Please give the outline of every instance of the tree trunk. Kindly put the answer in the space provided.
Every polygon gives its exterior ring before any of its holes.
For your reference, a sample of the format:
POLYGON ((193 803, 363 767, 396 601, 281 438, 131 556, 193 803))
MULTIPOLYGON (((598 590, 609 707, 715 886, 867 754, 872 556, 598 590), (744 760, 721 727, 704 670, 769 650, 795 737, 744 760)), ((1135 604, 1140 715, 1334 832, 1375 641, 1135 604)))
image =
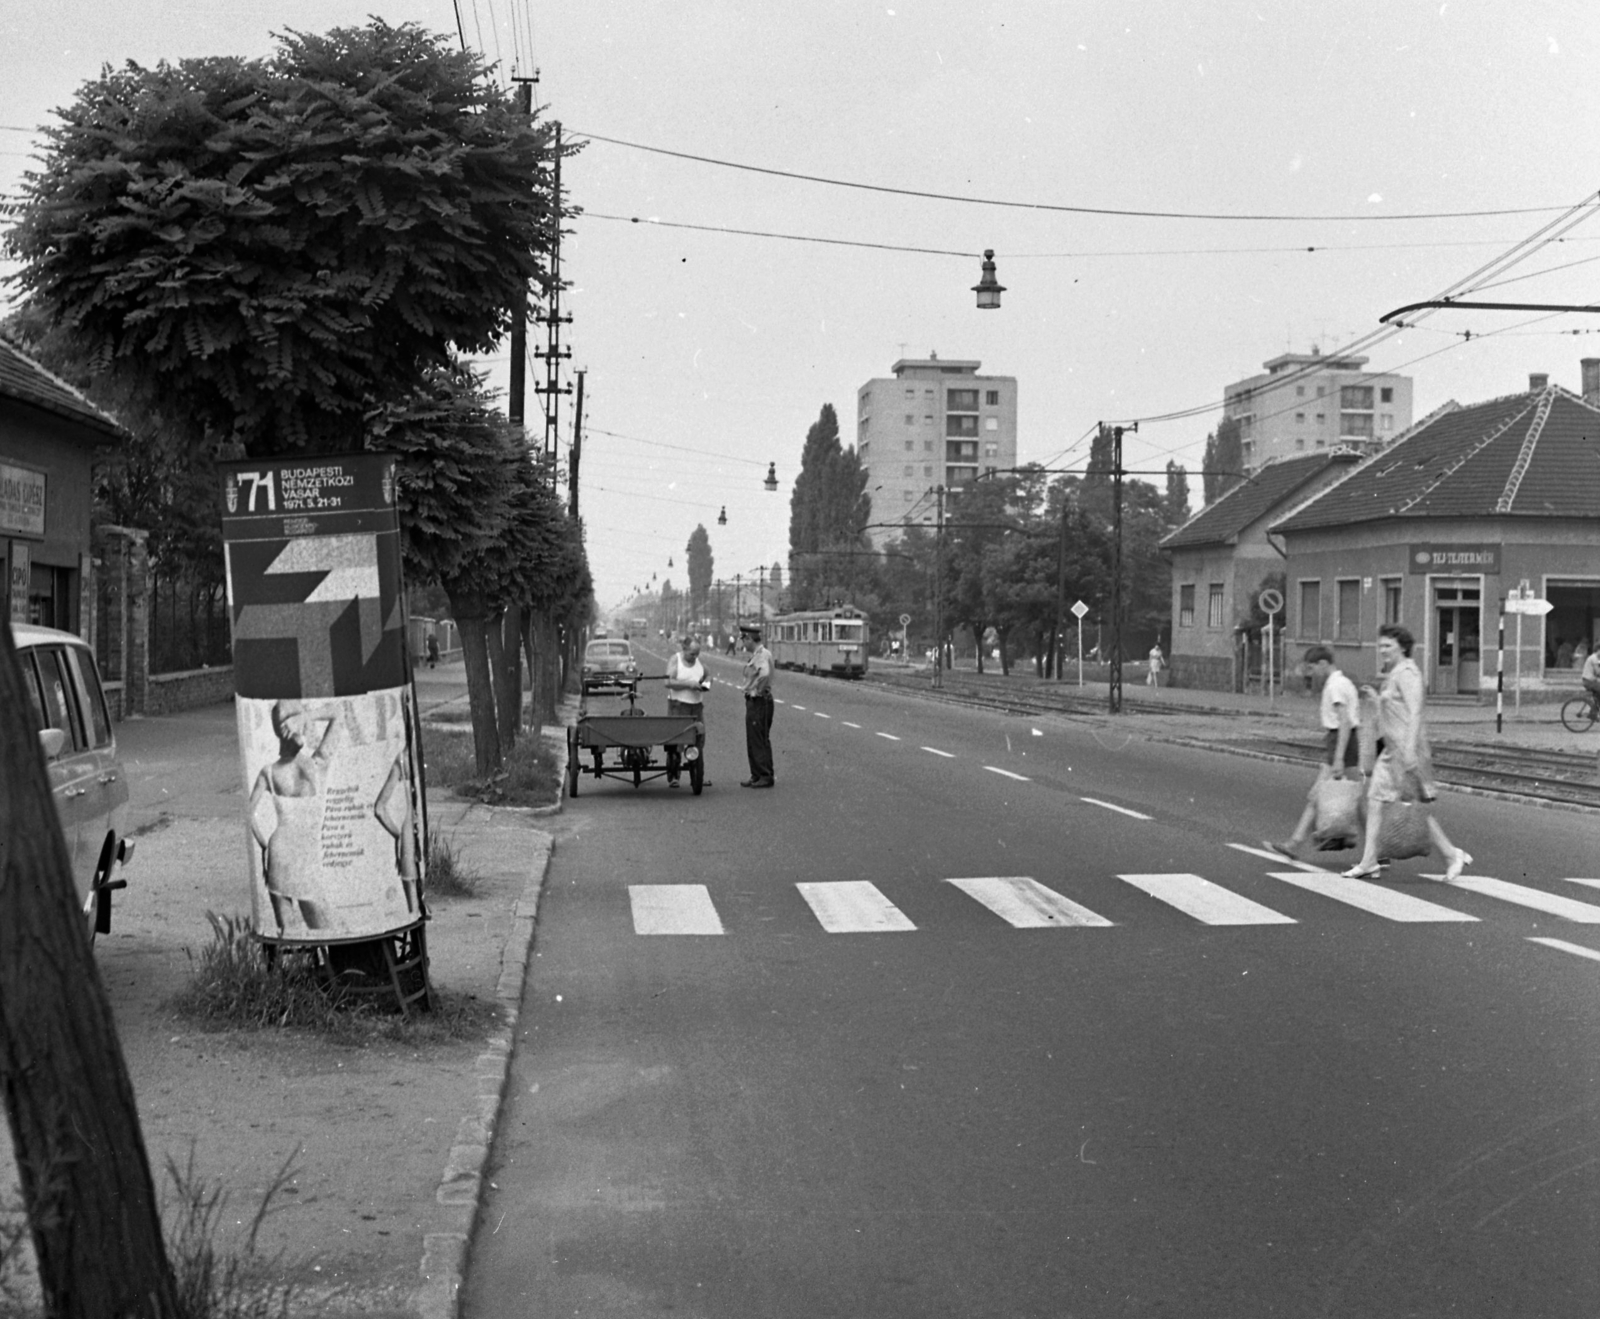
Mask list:
POLYGON ((1009 629, 996 628, 1002 676, 1010 677, 1010 662, 1008 641, 1009 629))
POLYGON ((522 607, 515 602, 505 609, 501 626, 501 635, 506 668, 505 687, 499 700, 503 733, 508 724, 511 730, 508 746, 513 745, 522 726, 523 714, 522 675, 522 607))
POLYGON ((165 1319, 178 1314, 177 1288, 165 1250, 160 1216, 132 1088, 75 893, 69 856, 60 830, 9 629, 0 629, 0 1077, 47 1313, 61 1319, 119 1316, 165 1319))
POLYGON ((474 737, 477 774, 483 777, 502 771, 504 760, 498 730, 493 685, 488 653, 487 626, 490 612, 486 599, 480 594, 464 588, 458 582, 448 582, 444 586, 459 633, 468 688, 469 706, 474 737))
POLYGON ((503 610, 490 616, 486 622, 485 638, 493 691, 498 735, 503 754, 509 754, 516 742, 516 729, 514 721, 508 730, 508 721, 515 720, 515 706, 509 686, 510 670, 504 642, 505 614, 503 610))
POLYGON ((534 712, 541 726, 556 722, 560 693, 562 665, 559 631, 555 619, 548 610, 540 610, 538 624, 542 674, 539 688, 541 699, 534 712))

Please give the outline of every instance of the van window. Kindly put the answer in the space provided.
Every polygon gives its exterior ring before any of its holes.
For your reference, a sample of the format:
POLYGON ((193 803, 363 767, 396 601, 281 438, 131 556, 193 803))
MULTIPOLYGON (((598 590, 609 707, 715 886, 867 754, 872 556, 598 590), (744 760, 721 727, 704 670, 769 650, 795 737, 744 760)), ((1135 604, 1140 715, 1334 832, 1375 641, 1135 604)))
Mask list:
POLYGON ((87 744, 69 672, 64 668, 65 656, 57 648, 39 648, 34 651, 44 702, 46 726, 60 729, 66 735, 67 745, 76 750, 86 750, 87 744))
POLYGON ((69 652, 72 664, 77 670, 80 681, 79 690, 86 695, 88 710, 88 723, 92 738, 92 745, 98 748, 108 746, 112 740, 109 716, 93 656, 86 648, 72 647, 69 652))

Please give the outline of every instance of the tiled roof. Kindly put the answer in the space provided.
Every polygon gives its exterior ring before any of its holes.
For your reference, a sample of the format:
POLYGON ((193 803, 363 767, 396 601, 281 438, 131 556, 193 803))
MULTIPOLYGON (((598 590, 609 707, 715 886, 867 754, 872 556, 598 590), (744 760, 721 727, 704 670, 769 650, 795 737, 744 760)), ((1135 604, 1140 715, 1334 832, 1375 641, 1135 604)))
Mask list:
POLYGON ((0 336, 0 396, 16 399, 88 426, 111 438, 123 438, 125 431, 113 419, 92 404, 77 390, 44 368, 4 338, 0 336))
POLYGON ((1421 425, 1273 527, 1273 531, 1298 531, 1392 518, 1453 518, 1497 516, 1593 518, 1600 514, 1600 410, 1560 386, 1552 386, 1455 409, 1421 425))
POLYGON ((1348 451, 1332 451, 1278 460, 1266 464, 1251 476, 1190 518, 1187 522, 1163 539, 1160 545, 1168 549, 1232 544, 1247 527, 1281 507, 1335 463, 1350 463, 1356 456, 1348 451))

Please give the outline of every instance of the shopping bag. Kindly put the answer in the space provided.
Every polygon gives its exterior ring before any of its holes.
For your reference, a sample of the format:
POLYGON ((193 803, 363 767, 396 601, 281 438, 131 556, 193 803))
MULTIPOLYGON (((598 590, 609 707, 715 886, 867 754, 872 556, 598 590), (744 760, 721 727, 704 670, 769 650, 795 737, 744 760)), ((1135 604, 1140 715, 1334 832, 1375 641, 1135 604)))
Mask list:
POLYGON ((1330 777, 1319 780, 1313 787, 1312 796, 1315 812, 1312 840, 1319 850, 1339 850, 1359 846, 1363 841, 1363 826, 1362 809, 1365 793, 1364 783, 1357 779, 1335 779, 1330 777))
POLYGON ((1427 820, 1427 807, 1418 801, 1383 803, 1378 841, 1378 854, 1380 859, 1399 860, 1428 855, 1433 847, 1427 820))

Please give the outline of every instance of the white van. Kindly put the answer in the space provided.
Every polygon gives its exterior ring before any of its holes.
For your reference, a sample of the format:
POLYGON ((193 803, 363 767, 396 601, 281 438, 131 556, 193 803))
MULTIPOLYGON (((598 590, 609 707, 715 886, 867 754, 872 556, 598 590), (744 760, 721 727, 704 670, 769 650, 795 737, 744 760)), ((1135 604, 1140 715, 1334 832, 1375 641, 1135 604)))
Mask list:
POLYGON ((132 858, 133 846, 124 836, 129 791, 93 655, 86 644, 72 633, 14 622, 10 627, 46 761, 53 797, 72 866, 78 897, 91 937, 110 931, 112 891, 126 887, 119 871, 132 858))

